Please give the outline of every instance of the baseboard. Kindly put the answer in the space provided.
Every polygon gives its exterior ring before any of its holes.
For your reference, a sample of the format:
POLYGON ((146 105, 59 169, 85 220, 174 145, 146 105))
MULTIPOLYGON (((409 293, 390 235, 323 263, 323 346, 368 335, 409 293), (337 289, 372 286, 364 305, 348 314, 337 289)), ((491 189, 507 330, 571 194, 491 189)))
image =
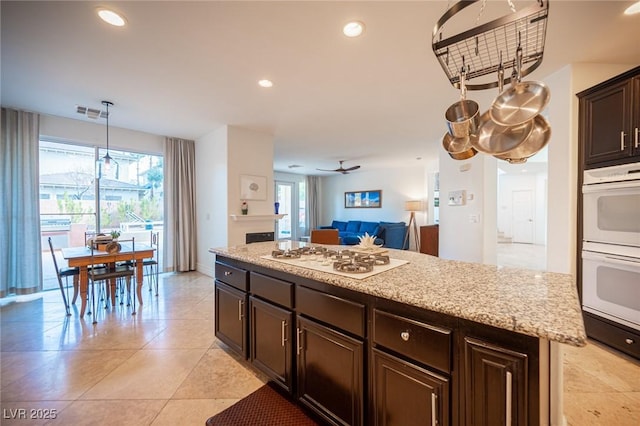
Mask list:
POLYGON ((214 277, 214 270, 212 266, 208 263, 205 264, 197 262, 196 266, 196 270, 201 273, 210 277, 214 277))

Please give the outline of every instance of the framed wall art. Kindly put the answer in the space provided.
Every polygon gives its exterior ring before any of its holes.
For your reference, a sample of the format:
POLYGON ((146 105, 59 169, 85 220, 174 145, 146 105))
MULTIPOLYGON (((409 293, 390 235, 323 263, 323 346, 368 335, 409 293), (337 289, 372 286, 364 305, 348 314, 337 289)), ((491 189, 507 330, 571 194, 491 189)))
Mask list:
POLYGON ((381 190, 370 190, 368 191, 355 191, 345 192, 345 208, 381 208, 381 190))
POLYGON ((240 175, 240 200, 267 200, 267 178, 263 176, 240 175))

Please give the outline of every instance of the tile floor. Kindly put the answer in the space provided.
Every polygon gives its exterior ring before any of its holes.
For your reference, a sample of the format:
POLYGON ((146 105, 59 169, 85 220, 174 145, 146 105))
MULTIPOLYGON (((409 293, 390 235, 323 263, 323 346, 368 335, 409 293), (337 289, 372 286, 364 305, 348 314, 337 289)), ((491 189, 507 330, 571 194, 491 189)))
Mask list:
MULTIPOLYGON (((213 328, 213 285, 211 278, 196 272, 161 275, 159 298, 144 290, 145 303, 133 318, 126 307, 98 311, 99 324, 93 326, 90 319, 78 319, 76 308, 70 318, 65 317, 59 292, 48 292, 29 301, 8 304, 0 309, 1 352, 0 425, 35 425, 39 424, 70 425, 203 425, 207 418, 237 401, 262 385, 266 378, 225 350, 224 345, 215 339, 213 328), (30 418, 53 414, 57 417, 53 420, 30 418)), ((584 348, 565 347, 565 410, 569 425, 637 425, 640 418, 640 362, 613 353, 594 343, 584 348)))

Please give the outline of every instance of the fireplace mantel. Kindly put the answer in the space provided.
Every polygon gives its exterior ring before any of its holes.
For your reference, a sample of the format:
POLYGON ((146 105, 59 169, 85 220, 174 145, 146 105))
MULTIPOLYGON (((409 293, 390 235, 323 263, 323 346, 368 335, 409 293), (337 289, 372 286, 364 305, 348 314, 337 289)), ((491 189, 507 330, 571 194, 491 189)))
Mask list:
POLYGON ((256 221, 277 220, 282 219, 287 214, 279 214, 245 215, 238 215, 232 214, 230 216, 233 221, 256 221))

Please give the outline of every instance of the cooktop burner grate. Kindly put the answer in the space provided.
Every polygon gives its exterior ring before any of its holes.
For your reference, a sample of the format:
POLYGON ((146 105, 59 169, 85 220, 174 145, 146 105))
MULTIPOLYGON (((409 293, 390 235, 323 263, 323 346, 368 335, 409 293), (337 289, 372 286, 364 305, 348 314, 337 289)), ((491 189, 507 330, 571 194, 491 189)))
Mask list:
POLYGON ((297 249, 283 250, 273 250, 271 256, 276 259, 297 259, 304 261, 312 259, 320 261, 323 265, 327 266, 333 264, 334 270, 346 273, 365 273, 373 271, 374 267, 380 265, 390 265, 390 259, 388 255, 374 254, 366 254, 358 253, 348 249, 342 250, 335 250, 319 247, 308 246, 297 249))

